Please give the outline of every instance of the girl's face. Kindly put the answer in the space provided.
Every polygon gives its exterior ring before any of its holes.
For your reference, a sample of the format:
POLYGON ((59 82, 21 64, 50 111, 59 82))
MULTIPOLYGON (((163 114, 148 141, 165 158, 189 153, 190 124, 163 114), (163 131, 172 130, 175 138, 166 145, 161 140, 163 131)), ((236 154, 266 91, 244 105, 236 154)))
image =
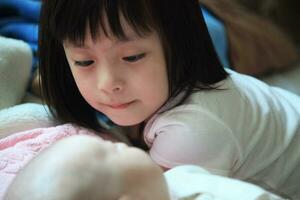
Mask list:
POLYGON ((125 22, 122 25, 128 40, 119 40, 106 37, 104 33, 94 42, 88 33, 83 46, 76 45, 67 41, 63 44, 67 59, 74 78, 80 92, 84 98, 92 107, 108 116, 114 122, 119 125, 124 126, 135 125, 147 119, 164 104, 168 97, 168 82, 166 64, 161 43, 157 33, 154 32, 146 37, 139 37, 125 22))

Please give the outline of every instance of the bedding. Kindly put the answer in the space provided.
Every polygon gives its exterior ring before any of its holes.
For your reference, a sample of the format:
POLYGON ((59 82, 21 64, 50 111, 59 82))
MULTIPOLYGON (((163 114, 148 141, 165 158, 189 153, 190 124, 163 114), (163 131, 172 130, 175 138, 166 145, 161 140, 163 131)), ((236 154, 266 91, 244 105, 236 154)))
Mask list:
POLYGON ((294 93, 298 95, 300 95, 300 62, 294 65, 294 66, 287 70, 283 71, 279 73, 274 73, 267 76, 261 77, 262 80, 268 84, 285 89, 294 93))
MULTIPOLYGON (((0 140, 0 200, 2 200, 7 189, 9 185, 14 178, 17 174, 20 169, 21 169, 33 158, 41 151, 57 141, 64 138, 75 135, 87 135, 96 136, 96 133, 92 131, 70 124, 66 124, 47 128, 39 128, 25 131, 13 134, 0 140)), ((106 134, 102 134, 101 137, 106 140, 114 140, 112 137, 106 134)))
POLYGON ((26 103, 13 106, 0 110, 0 139, 12 134, 23 131, 32 129, 46 127, 51 127, 59 124, 50 116, 48 109, 41 104, 33 103, 26 103))
MULTIPOLYGON (((193 166, 180 166, 170 170, 164 174, 170 190, 171 200, 235 200, 239 199, 250 200, 283 200, 283 199, 266 191, 259 187, 245 182, 224 177, 213 175, 199 167, 193 166)), ((0 140, 0 200, 2 200, 9 185, 17 174, 20 169, 21 169, 40 152, 57 141, 64 138, 76 135, 89 135, 97 137, 95 132, 70 124, 65 124, 54 127, 46 128, 39 128, 25 131, 13 134, 0 140)), ((101 136, 104 140, 117 141, 111 136, 103 133, 101 136)))
POLYGON ((32 54, 28 44, 20 40, 11 39, 0 36, 0 97, 1 95, 0 102, 0 109, 6 108, 20 103, 23 98, 25 92, 27 88, 27 85, 29 81, 32 59, 32 54))
POLYGON ((14 38, 19 40, 23 40, 25 42, 29 45, 33 55, 32 72, 32 74, 37 65, 37 54, 38 32, 38 24, 40 13, 41 4, 40 0, 0 0, 0 35, 7 37, 14 38))
POLYGON ((173 196, 173 200, 284 200, 284 199, 265 190, 255 185, 245 182, 238 180, 211 174, 207 171, 199 167, 186 165, 187 166, 182 166, 176 167, 164 173, 166 179, 170 190, 171 196, 173 196))

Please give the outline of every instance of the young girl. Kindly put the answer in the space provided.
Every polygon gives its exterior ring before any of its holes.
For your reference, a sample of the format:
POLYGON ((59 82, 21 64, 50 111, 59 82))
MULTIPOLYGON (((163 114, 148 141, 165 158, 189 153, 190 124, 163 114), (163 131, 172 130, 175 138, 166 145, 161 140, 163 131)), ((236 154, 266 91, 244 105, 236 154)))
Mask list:
POLYGON ((39 40, 40 54, 40 74, 43 95, 54 116, 64 122, 70 122, 98 130, 104 129, 99 120, 99 113, 104 115, 121 128, 129 129, 126 134, 135 146, 144 147, 143 142, 147 145, 151 157, 157 164, 166 169, 185 164, 198 165, 213 173, 253 182, 270 190, 276 190, 281 194, 300 199, 299 185, 300 177, 300 98, 286 91, 269 86, 251 77, 228 70, 224 70, 217 58, 196 0, 173 0, 172 5, 166 0, 89 0, 44 0, 42 8, 39 40))

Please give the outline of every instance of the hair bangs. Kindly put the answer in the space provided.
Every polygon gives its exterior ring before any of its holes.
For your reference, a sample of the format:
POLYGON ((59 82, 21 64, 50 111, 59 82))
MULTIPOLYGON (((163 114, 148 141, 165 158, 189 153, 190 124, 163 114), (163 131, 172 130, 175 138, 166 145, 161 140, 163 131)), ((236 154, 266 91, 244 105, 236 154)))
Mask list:
POLYGON ((68 0, 64 1, 57 1, 55 12, 52 14, 49 26, 50 32, 58 41, 62 42, 66 40, 76 44, 83 44, 89 30, 93 41, 104 35, 111 38, 124 39, 128 37, 125 33, 122 24, 122 17, 129 26, 130 26, 137 35, 142 37, 145 36, 153 30, 154 23, 153 22, 153 16, 150 15, 151 6, 147 0, 106 0, 102 1, 96 0, 89 0, 89 4, 84 0, 68 0))

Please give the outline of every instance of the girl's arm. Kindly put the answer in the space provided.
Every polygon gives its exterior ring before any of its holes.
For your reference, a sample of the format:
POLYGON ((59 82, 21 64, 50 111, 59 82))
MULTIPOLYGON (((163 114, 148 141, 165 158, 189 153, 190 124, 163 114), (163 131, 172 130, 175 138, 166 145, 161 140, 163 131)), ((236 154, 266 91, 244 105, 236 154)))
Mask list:
POLYGON ((146 128, 146 134, 145 132, 146 142, 151 146, 149 154, 153 160, 165 170, 181 165, 197 165, 202 167, 215 174, 226 176, 229 176, 236 167, 240 164, 242 157, 240 148, 231 131, 224 123, 208 113, 202 112, 193 108, 188 109, 186 105, 184 113, 175 111, 157 119, 153 124, 151 128, 146 128))

